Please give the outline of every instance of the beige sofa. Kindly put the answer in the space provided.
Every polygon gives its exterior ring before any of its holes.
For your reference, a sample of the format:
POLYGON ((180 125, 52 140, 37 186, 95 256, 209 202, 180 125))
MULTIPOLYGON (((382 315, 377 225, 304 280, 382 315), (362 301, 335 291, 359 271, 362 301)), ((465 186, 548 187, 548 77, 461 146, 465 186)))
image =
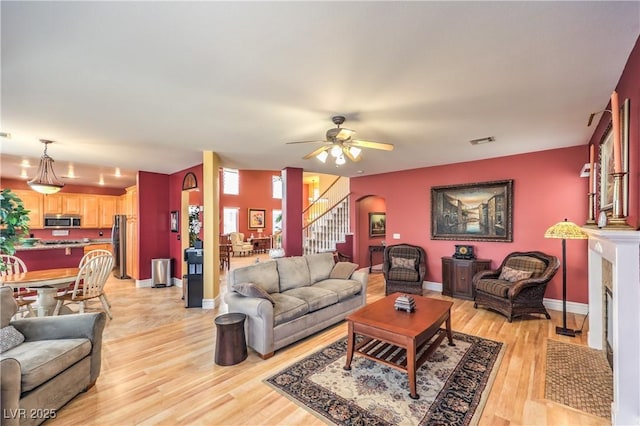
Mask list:
POLYGON ((56 411, 78 394, 90 388, 98 378, 101 367, 101 351, 102 335, 106 319, 104 312, 10 320, 17 310, 17 305, 13 297, 11 288, 7 286, 0 286, 0 315, 2 331, 2 353, 0 353, 0 399, 2 415, 0 419, 0 426, 36 425, 56 416, 56 411))
POLYGON ((335 263, 332 252, 305 256, 287 257, 263 262, 229 271, 225 299, 229 307, 229 312, 240 312, 247 315, 246 328, 248 346, 255 350, 264 359, 269 358, 277 350, 341 321, 348 315, 366 304, 366 290, 368 278, 366 271, 356 271, 357 265, 346 262, 335 263))

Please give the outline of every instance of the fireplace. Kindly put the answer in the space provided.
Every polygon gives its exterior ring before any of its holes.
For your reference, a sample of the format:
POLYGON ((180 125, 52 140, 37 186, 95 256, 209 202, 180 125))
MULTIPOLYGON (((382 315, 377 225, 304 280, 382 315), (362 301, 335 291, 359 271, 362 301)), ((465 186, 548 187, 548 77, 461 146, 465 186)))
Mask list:
POLYGON ((640 332, 637 327, 640 322, 640 231, 582 228, 589 236, 588 268, 589 272, 589 326, 588 343, 590 347, 602 350, 607 356, 613 371, 613 383, 612 424, 640 424, 640 371, 637 366, 640 355, 640 332))

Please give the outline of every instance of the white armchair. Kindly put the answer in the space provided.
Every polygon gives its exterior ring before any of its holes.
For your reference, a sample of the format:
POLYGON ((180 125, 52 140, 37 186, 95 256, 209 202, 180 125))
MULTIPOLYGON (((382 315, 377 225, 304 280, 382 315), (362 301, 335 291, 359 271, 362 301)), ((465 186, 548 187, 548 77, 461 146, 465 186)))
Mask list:
POLYGON ((239 232, 231 232, 229 236, 231 243, 232 251, 234 255, 241 255, 250 254, 253 250, 253 244, 250 242, 244 242, 244 234, 239 232))

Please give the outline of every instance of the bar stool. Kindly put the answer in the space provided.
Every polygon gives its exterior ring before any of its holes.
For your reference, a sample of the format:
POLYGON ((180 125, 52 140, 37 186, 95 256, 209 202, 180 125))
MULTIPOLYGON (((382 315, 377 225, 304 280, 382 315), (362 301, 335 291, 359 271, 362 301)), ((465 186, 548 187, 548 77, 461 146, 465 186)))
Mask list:
POLYGON ((246 315, 241 313, 226 313, 215 318, 215 322, 217 331, 215 354, 215 363, 224 366, 230 366, 241 362, 248 357, 245 337, 244 326, 246 315))

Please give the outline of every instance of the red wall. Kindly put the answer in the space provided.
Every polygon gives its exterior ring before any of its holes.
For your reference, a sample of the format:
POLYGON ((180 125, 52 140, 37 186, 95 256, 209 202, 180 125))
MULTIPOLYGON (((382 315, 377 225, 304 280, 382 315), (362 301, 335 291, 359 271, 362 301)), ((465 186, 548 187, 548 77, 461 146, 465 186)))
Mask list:
MULTIPOLYGON (((636 229, 640 227, 640 199, 639 195, 640 189, 640 37, 631 53, 624 70, 616 87, 619 97, 621 106, 626 98, 630 98, 629 143, 629 209, 627 223, 636 229)), ((603 113, 590 141, 596 147, 595 152, 599 153, 599 144, 605 130, 611 120, 611 114, 603 113)), ((603 108, 610 109, 610 103, 607 99, 603 108)))
MULTIPOLYGON (((190 191, 190 204, 197 205, 202 205, 202 195, 200 190, 203 184, 203 166, 201 164, 175 173, 169 176, 169 211, 181 211, 182 185, 185 175, 190 172, 195 174, 198 186, 198 190, 194 191, 190 191)), ((188 235, 183 236, 179 233, 172 233, 168 228, 168 235, 170 258, 174 259, 172 275, 178 278, 182 278, 182 263, 183 255, 182 251, 181 238, 188 239, 188 235)))
MULTIPOLYGON (((441 257, 453 254, 456 241, 440 240, 431 240, 430 214, 431 210, 430 191, 432 186, 450 185, 513 179, 513 243, 469 241, 476 249, 477 258, 492 259, 492 267, 497 267, 507 254, 514 251, 539 250, 562 258, 561 241, 553 239, 546 239, 542 236, 547 228, 566 218, 580 225, 585 223, 587 216, 587 195, 588 179, 578 177, 584 163, 588 161, 588 149, 586 145, 498 158, 361 177, 351 179, 352 203, 353 220, 352 229, 357 229, 354 258, 355 262, 363 266, 368 264, 368 244, 379 244, 379 239, 368 239, 368 211, 381 211, 377 199, 365 196, 374 195, 386 203, 386 243, 390 245, 403 242, 422 246, 427 251, 428 269, 426 280, 442 283, 441 257), (401 239, 397 240, 391 239, 392 233, 400 233, 401 239)), ((588 302, 587 244, 585 240, 567 241, 567 300, 582 303, 588 302)), ((559 272, 547 287, 546 298, 562 299, 562 278, 559 272)))
POLYGON ((138 280, 151 279, 151 260, 155 258, 170 258, 169 241, 170 230, 169 205, 169 175, 139 171, 138 176, 138 231, 139 253, 139 273, 138 280))
MULTIPOLYGON (((224 207, 235 207, 239 208, 239 231, 245 234, 246 239, 253 233, 257 236, 257 231, 248 229, 248 209, 250 208, 266 210, 266 220, 263 235, 272 235, 273 224, 272 209, 282 209, 282 200, 272 198, 272 176, 276 175, 280 177, 281 171, 240 170, 239 175, 239 195, 232 195, 224 194, 220 190, 220 231, 222 234, 224 227, 222 211, 224 207)), ((220 181, 222 185, 222 170, 220 170, 220 181)))
MULTIPOLYGON (((66 184, 60 191, 60 193, 77 193, 101 195, 115 195, 117 196, 122 195, 126 192, 124 189, 116 188, 101 187, 69 184, 66 184)), ((2 178, 2 188, 21 189, 30 189, 30 188, 26 181, 17 179, 7 178, 2 178)))

